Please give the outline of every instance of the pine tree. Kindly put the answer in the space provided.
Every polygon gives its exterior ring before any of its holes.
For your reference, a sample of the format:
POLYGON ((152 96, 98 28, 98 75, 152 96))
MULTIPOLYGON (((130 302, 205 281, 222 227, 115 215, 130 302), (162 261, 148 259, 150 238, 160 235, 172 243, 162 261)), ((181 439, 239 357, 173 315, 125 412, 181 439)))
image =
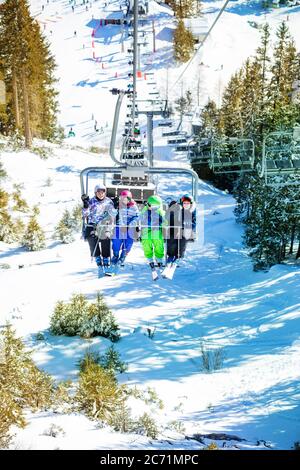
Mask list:
POLYGON ((9 118, 6 129, 15 131, 20 130, 25 137, 26 146, 30 148, 33 136, 49 139, 55 137, 56 127, 56 114, 57 108, 56 97, 57 93, 54 89, 55 78, 53 74, 55 65, 47 44, 40 31, 38 23, 31 17, 27 0, 7 0, 2 4, 0 20, 0 62, 4 71, 8 94, 7 113, 9 118))
POLYGON ((187 90, 184 96, 182 96, 176 100, 175 101, 175 107, 176 111, 180 114, 180 118, 182 122, 183 116, 184 114, 191 111, 192 105, 192 94, 190 90, 187 90))
POLYGON ((54 391, 54 384, 50 376, 44 373, 37 368, 32 360, 30 352, 26 351, 23 343, 21 339, 17 338, 14 330, 7 324, 0 336, 0 447, 7 446, 10 440, 9 431, 12 424, 23 428, 26 424, 23 413, 23 410, 28 407, 34 410, 46 408, 51 405, 54 391))
POLYGON ((1 59, 0 61, 0 134, 5 134, 5 132, 8 120, 7 110, 6 99, 7 101, 6 91, 6 87, 4 79, 5 79, 3 67, 2 69, 1 59))
POLYGON ((80 214, 77 207, 75 207, 71 213, 66 208, 61 219, 58 224, 55 228, 55 231, 53 236, 55 239, 59 239, 62 243, 69 243, 73 242, 75 238, 74 235, 79 229, 82 215, 81 214, 82 210, 80 206, 80 214))
POLYGON ((260 77, 259 78, 256 83, 258 96, 258 103, 259 109, 258 122, 259 126, 258 133, 258 138, 260 142, 262 142, 264 131, 267 113, 268 113, 269 102, 268 97, 269 79, 271 63, 270 52, 270 29, 268 24, 265 24, 262 29, 261 39, 261 43, 256 52, 255 61, 258 67, 260 77))
POLYGON ((114 373, 118 372, 121 373, 125 372, 127 368, 125 363, 121 360, 120 355, 116 349, 112 346, 110 347, 109 347, 104 356, 100 357, 100 363, 105 369, 113 372, 114 373))
POLYGON ((207 104, 204 107, 201 113, 200 119, 201 121, 200 137, 212 137, 218 134, 220 120, 219 111, 216 104, 213 100, 208 100, 207 104))
POLYGON ((31 217, 27 226, 23 240, 23 245, 30 251, 37 251, 43 249, 45 246, 45 235, 38 222, 35 215, 31 216, 31 217))
POLYGON ((201 6, 200 1, 194 0, 173 0, 169 3, 174 12, 177 18, 183 19, 184 18, 189 18, 200 14, 201 10, 201 6))
MULTIPOLYGON (((21 241, 24 234, 24 226, 23 222, 19 219, 13 220, 11 216, 5 206, 2 208, 0 208, 0 241, 7 243, 12 243, 16 242, 21 241)), ((5 204, 5 200, 3 198, 1 203, 5 204)), ((0 192, 0 202, 1 200, 1 190, 0 192)))
POLYGON ((224 92, 220 113, 220 117, 222 121, 223 126, 222 130, 225 135, 230 137, 235 136, 244 136, 244 124, 242 114, 242 92, 243 74, 243 70, 239 70, 238 72, 233 75, 228 84, 224 92))
POLYGON ((262 117, 263 107, 264 107, 262 97, 263 89, 262 91, 263 86, 261 82, 262 78, 262 74, 260 65, 256 60, 252 61, 248 59, 245 64, 243 70, 243 78, 241 88, 241 119, 243 123, 243 136, 254 139, 256 141, 261 141, 260 130, 260 125, 263 119, 262 117))
POLYGON ((191 32, 185 27, 184 22, 180 19, 177 27, 174 33, 174 39, 173 37, 174 45, 174 56, 175 60, 182 63, 187 62, 190 58, 193 52, 194 48, 194 42, 195 44, 194 38, 191 32))
POLYGON ((118 385, 115 377, 111 372, 107 371, 100 365, 96 363, 90 362, 86 366, 79 374, 79 382, 75 399, 79 410, 84 412, 89 417, 103 421, 110 424, 112 421, 115 414, 118 413, 124 403, 125 397, 123 391, 118 385))
POLYGON ((299 73, 298 66, 298 60, 294 43, 290 36, 288 28, 283 21, 276 32, 277 40, 274 50, 274 64, 272 67, 272 73, 268 95, 270 101, 269 130, 284 129, 290 128, 296 121, 298 117, 297 107, 293 106, 291 101, 294 81, 297 79, 299 73))
POLYGON ((80 335, 84 337, 90 337, 100 335, 109 339, 114 342, 118 341, 120 337, 119 328, 113 315, 111 311, 107 305, 104 300, 103 295, 98 292, 97 295, 96 301, 88 306, 88 313, 86 321, 81 325, 80 335))

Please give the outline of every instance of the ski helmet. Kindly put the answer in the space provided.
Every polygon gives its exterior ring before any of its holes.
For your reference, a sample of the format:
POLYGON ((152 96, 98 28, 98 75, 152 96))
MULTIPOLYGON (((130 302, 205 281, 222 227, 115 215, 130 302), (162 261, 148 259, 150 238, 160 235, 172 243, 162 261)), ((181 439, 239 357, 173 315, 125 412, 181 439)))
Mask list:
POLYGON ((106 191, 106 186, 105 186, 102 184, 97 184, 94 189, 94 193, 97 193, 97 191, 106 191))
POLYGON ((147 204, 150 206, 162 206, 162 202, 161 198, 157 195, 153 195, 148 197, 147 204))
POLYGON ((132 199, 132 194, 130 190, 123 190, 120 192, 120 196, 122 197, 126 197, 130 199, 132 199))
POLYGON ((193 197, 192 196, 188 194, 185 194, 180 198, 180 202, 183 203, 185 201, 187 201, 191 203, 192 205, 193 201, 193 197))

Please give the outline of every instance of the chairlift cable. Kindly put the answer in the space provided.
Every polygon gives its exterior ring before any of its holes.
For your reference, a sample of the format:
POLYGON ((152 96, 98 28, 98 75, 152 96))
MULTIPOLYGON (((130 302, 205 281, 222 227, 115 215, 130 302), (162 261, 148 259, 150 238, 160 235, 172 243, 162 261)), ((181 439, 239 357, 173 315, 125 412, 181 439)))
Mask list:
POLYGON ((213 23, 208 32, 200 43, 199 46, 191 58, 182 72, 171 87, 170 92, 181 79, 192 62, 197 55, 199 51, 204 44, 206 40, 215 26, 225 9, 230 0, 226 0, 224 4, 213 23))

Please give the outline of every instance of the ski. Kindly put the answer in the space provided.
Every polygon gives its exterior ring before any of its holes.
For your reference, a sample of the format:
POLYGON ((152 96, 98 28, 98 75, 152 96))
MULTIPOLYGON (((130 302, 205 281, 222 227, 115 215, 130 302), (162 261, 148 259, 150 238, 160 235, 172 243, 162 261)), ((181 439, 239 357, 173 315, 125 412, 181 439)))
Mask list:
POLYGON ((112 269, 112 266, 110 265, 105 265, 104 268, 104 275, 107 276, 111 277, 112 276, 115 274, 112 269))
POLYGON ((103 266, 98 266, 98 278, 100 278, 105 274, 103 266))
POLYGON ((173 263, 168 263, 166 267, 162 273, 162 277, 165 279, 167 279, 172 280, 177 267, 177 263, 175 262, 171 262, 173 263))

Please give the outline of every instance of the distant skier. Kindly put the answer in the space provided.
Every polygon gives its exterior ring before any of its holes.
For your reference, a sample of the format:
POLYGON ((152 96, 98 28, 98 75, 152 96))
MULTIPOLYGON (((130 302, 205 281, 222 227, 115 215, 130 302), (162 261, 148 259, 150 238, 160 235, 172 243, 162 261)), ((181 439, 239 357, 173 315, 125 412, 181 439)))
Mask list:
POLYGON ((163 209, 161 198, 157 195, 153 195, 148 198, 146 206, 142 210, 140 215, 141 229, 141 240, 145 256, 152 271, 155 271, 155 259, 159 268, 163 265, 164 251, 164 236, 163 231, 166 225, 165 213, 163 209))
POLYGON ((95 195, 91 200, 85 193, 81 197, 83 204, 83 208, 82 213, 84 218, 87 219, 87 224, 85 228, 84 238, 88 241, 90 249, 91 256, 96 258, 95 259, 98 268, 99 277, 103 266, 105 273, 109 272, 111 253, 111 240, 114 218, 118 212, 114 208, 112 200, 106 196, 106 187, 101 184, 96 184, 94 191, 95 195))
POLYGON ((171 202, 167 213, 168 219, 167 244, 167 263, 171 263, 179 259, 184 257, 186 249, 186 245, 188 241, 194 241, 196 237, 196 208, 192 195, 186 194, 181 197, 179 204, 175 201, 171 202))
POLYGON ((74 132, 72 127, 71 127, 68 134, 68 137, 75 137, 75 132, 74 132))
POLYGON ((112 243, 113 256, 112 259, 112 264, 116 266, 118 263, 123 264, 132 247, 135 238, 136 232, 139 222, 139 211, 136 203, 133 199, 131 191, 127 190, 121 190, 119 198, 115 198, 114 202, 114 206, 118 211, 116 218, 116 224, 113 236, 112 243))

